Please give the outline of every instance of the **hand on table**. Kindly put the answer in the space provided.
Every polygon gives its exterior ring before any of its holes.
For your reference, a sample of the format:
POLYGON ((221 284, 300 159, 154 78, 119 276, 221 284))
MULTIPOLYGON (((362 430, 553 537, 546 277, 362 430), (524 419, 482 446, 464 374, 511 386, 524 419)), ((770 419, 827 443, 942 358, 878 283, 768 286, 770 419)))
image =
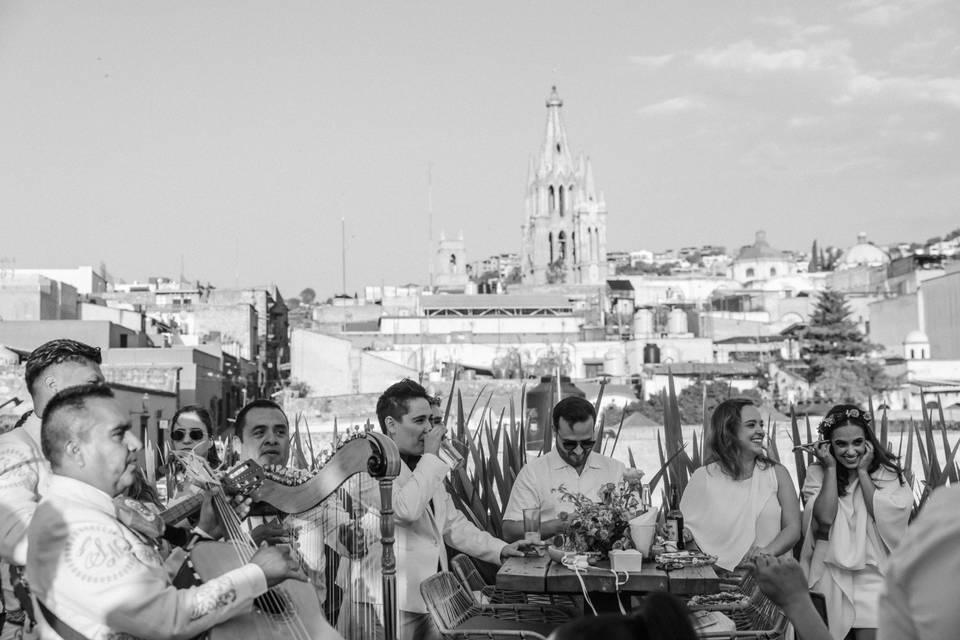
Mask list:
POLYGON ((536 546, 532 542, 521 539, 505 545, 500 552, 500 557, 501 563, 510 557, 525 557, 530 553, 536 551, 536 546))

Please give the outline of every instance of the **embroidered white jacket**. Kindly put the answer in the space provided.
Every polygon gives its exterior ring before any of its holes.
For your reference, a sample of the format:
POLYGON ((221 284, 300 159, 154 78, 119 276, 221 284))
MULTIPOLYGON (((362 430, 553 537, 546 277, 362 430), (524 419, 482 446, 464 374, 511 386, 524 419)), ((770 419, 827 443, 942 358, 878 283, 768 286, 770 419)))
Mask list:
MULTIPOLYGON (((262 570, 254 564, 247 564, 198 587, 178 589, 171 585, 160 556, 152 546, 117 520, 113 501, 107 494, 83 482, 54 474, 31 522, 28 535, 27 573, 34 595, 65 623, 91 640, 122 638, 190 638, 239 613, 250 610, 253 599, 267 591, 266 580, 262 570)), ((59 640, 59 636, 41 621, 41 638, 59 640)))
POLYGON ((0 558, 14 565, 22 566, 26 565, 27 547, 27 530, 41 496, 45 491, 51 474, 49 463, 43 455, 40 442, 41 420, 32 414, 21 427, 0 435, 0 558))

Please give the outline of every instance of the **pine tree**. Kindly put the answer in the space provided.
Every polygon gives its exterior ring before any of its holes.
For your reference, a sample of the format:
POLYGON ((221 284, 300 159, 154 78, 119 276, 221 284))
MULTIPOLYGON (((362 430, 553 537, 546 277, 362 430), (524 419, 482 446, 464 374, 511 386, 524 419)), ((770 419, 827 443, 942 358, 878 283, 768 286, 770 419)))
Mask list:
POLYGON ((811 316, 808 327, 803 336, 802 352, 806 360, 819 356, 829 356, 841 358, 860 357, 871 351, 873 347, 850 318, 851 313, 845 295, 841 292, 827 289, 821 293, 816 307, 811 316))
POLYGON ((815 239, 812 244, 811 253, 811 257, 808 266, 808 272, 817 272, 821 270, 819 255, 818 245, 815 239))

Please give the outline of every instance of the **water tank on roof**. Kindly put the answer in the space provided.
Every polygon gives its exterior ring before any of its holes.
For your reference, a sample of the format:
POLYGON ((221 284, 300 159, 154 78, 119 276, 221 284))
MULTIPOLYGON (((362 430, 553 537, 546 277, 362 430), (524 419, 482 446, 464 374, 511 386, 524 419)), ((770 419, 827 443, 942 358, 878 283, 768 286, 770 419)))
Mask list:
POLYGON ((685 311, 679 308, 675 308, 669 312, 668 319, 668 333, 672 335, 686 334, 688 331, 688 324, 687 315, 685 311))
POLYGON ((655 364, 660 362, 660 349, 658 345, 653 343, 649 343, 645 345, 643 352, 643 360, 644 364, 655 364))
POLYGON ((614 349, 610 349, 604 356, 603 372, 612 376, 624 376, 626 369, 625 361, 623 353, 614 349))
POLYGON ((653 335, 655 331, 654 318, 653 312, 649 309, 641 308, 634 315, 633 321, 634 329, 634 336, 646 336, 653 335))

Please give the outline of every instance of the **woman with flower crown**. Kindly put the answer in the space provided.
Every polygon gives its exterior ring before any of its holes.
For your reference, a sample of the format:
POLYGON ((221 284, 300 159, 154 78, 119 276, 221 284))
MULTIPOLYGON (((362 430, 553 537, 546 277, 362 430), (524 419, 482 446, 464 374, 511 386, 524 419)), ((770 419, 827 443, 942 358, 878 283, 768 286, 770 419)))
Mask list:
POLYGON ((913 502, 912 490, 904 483, 902 471, 894 456, 875 438, 871 415, 851 403, 832 407, 819 426, 820 439, 813 451, 818 461, 809 466, 803 492, 806 507, 803 519, 804 539, 801 561, 807 571, 809 589, 823 594, 826 600, 828 625, 833 639, 842 640, 850 635, 856 640, 871 640, 876 637, 878 599, 883 583, 885 560, 905 535, 913 502))

